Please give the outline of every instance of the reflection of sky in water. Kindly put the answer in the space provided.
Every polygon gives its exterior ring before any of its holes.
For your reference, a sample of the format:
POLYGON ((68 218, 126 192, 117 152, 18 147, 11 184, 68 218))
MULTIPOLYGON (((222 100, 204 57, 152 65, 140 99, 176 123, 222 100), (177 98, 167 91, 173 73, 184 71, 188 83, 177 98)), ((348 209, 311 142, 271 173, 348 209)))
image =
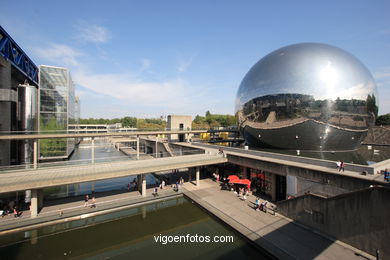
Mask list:
POLYGON ((349 99, 366 100, 368 94, 375 94, 377 97, 375 81, 372 76, 365 66, 358 60, 350 54, 338 48, 322 44, 310 44, 307 43, 288 46, 275 51, 266 56, 253 66, 244 78, 237 93, 236 104, 236 109, 251 99, 267 95, 287 93, 293 93, 311 95, 317 100, 332 99, 349 99))

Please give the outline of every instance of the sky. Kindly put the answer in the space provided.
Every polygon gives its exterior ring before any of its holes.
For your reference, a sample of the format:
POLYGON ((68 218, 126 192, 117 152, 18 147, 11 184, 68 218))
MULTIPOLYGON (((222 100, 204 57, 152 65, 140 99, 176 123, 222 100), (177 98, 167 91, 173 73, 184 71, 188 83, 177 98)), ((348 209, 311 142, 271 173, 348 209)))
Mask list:
POLYGON ((317 42, 329 44, 350 52, 366 66, 376 80, 379 96, 379 114, 390 113, 390 1, 345 0, 307 1, 199 0, 195 1, 175 0, 122 0, 102 1, 96 0, 40 1, 0 0, 0 24, 35 63, 69 68, 81 103, 81 118, 117 118, 127 116, 154 118, 171 114, 184 115, 204 115, 207 110, 221 114, 234 114, 234 101, 240 83, 250 68, 260 59, 272 51, 291 44, 303 42, 317 42))

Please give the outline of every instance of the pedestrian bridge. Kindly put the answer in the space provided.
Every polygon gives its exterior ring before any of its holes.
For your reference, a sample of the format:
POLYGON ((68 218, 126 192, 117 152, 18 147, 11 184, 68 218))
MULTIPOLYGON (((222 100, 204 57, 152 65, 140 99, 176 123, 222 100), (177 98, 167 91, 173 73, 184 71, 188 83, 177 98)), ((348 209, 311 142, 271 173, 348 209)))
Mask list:
POLYGON ((147 160, 135 160, 108 162, 83 165, 56 167, 51 167, 36 169, 30 169, 6 171, 2 171, 0 175, 0 193, 39 189, 56 186, 102 180, 149 173, 154 172, 167 171, 176 169, 196 167, 215 164, 224 163, 228 160, 221 155, 211 154, 197 154, 195 155, 190 155, 160 158, 147 160))

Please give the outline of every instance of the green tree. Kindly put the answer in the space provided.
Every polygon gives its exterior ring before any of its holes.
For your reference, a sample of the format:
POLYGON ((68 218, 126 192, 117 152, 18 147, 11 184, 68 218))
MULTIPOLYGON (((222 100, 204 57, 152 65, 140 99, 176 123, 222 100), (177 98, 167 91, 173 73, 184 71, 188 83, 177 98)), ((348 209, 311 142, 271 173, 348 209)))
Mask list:
POLYGON ((124 127, 128 127, 133 128, 137 127, 137 118, 133 117, 125 117, 121 119, 122 126, 124 127))
POLYGON ((390 113, 386 114, 385 114, 378 117, 376 121, 376 125, 390 125, 390 113))

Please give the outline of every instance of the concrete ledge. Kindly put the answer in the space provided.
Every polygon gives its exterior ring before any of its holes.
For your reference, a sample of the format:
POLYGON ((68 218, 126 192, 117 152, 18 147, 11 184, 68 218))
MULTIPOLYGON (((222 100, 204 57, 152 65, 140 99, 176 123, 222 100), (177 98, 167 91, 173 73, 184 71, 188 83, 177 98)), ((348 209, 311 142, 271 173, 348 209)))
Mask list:
POLYGON ((163 193, 157 198, 150 196, 145 198, 140 196, 140 199, 135 200, 131 200, 121 204, 116 204, 104 206, 97 204, 99 206, 92 210, 88 208, 86 209, 83 207, 79 209, 60 215, 57 212, 48 216, 42 216, 38 215, 36 218, 16 219, 14 223, 4 226, 0 226, 0 235, 4 235, 16 232, 19 232, 38 228, 51 225, 64 223, 68 222, 82 219, 106 214, 136 207, 175 198, 181 197, 184 195, 181 193, 174 192, 165 194, 163 193))

